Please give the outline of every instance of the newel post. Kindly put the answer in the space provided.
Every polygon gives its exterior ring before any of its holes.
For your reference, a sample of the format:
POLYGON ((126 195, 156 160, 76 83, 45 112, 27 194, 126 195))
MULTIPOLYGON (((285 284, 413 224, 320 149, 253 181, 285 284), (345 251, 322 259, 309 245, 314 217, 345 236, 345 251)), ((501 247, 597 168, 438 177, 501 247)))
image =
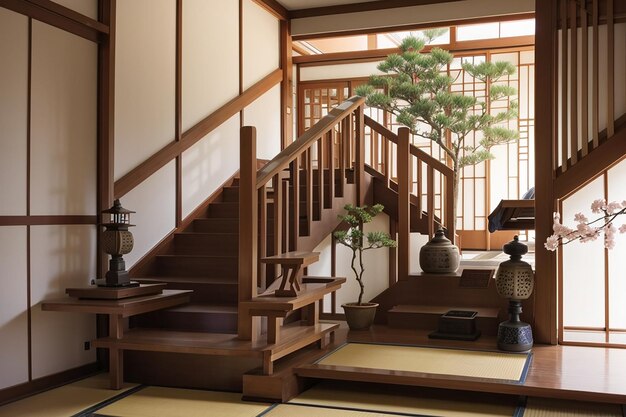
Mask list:
POLYGON ((354 171, 356 187, 357 201, 357 205, 362 206, 365 202, 365 173, 364 169, 365 157, 365 132, 364 109, 364 105, 360 105, 356 110, 355 115, 355 164, 354 171))
POLYGON ((397 160, 398 192, 398 235, 397 239, 398 247, 398 280, 407 280, 409 275, 410 251, 410 169, 410 130, 405 127, 401 127, 398 131, 397 160))
MULTIPOLYGON (((256 128, 251 126, 243 126, 240 131, 240 166, 239 209, 239 259, 238 282, 238 299, 239 303, 250 300, 257 295, 258 221, 258 196, 256 186, 256 128)), ((253 318, 239 307, 238 322, 238 337, 245 340, 255 340, 260 329, 259 318, 253 318)))

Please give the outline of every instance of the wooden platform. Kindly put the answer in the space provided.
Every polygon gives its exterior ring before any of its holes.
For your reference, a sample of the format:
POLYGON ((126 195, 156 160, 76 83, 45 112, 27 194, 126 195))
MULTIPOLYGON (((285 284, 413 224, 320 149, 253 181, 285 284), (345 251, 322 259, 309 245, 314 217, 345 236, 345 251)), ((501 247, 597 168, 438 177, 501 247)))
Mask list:
POLYGON ((271 374, 273 370, 273 362, 291 353, 308 345, 319 341, 329 333, 338 328, 338 324, 330 323, 319 323, 313 326, 301 326, 299 322, 286 325, 282 328, 283 337, 280 343, 268 344, 263 340, 253 342, 238 339, 236 335, 230 334, 173 331, 157 329, 132 329, 124 333, 123 337, 119 339, 109 337, 97 339, 93 343, 93 347, 122 350, 180 353, 220 356, 253 357, 260 359, 265 374, 271 374))
MULTIPOLYGON (((626 350, 619 349, 565 346, 537 345, 533 349, 533 356, 525 382, 521 384, 502 383, 485 380, 468 381, 462 378, 447 376, 407 372, 308 364, 295 367, 294 372, 301 377, 335 380, 343 380, 438 388, 456 390, 555 398, 572 400, 626 404, 626 350)), ((432 346, 495 350, 496 342, 494 337, 483 336, 477 342, 447 341, 428 339, 426 331, 392 329, 386 326, 376 326, 369 332, 337 332, 337 338, 352 341, 407 344, 421 346, 432 346)))
POLYGON ((476 323, 476 328, 486 335, 496 335, 499 321, 498 317, 500 312, 500 308, 480 307, 467 307, 431 305, 397 305, 387 312, 387 318, 389 326, 395 328, 433 330, 437 329, 440 317, 449 311, 454 310, 465 310, 477 312, 476 323))

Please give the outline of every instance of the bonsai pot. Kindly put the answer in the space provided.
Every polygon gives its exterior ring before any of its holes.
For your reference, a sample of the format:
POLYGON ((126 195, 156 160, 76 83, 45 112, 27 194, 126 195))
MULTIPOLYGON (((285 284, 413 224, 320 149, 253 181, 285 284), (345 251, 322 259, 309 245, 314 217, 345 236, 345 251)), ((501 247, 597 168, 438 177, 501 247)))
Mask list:
POLYGON ((350 330, 368 330, 373 322, 377 307, 380 305, 376 303, 363 303, 360 305, 357 303, 347 303, 342 305, 346 318, 350 330))

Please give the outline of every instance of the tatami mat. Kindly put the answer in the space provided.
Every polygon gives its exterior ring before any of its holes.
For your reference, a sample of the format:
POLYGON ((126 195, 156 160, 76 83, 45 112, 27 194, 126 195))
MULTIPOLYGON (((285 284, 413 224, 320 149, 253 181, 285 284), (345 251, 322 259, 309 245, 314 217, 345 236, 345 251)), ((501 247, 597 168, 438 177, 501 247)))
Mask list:
POLYGON ((529 398, 524 412, 522 417, 623 417, 622 405, 593 403, 540 398, 529 398))
POLYGON ((518 399, 510 397, 496 397, 489 395, 456 393, 453 395, 448 392, 440 392, 436 394, 430 389, 421 394, 414 389, 411 393, 399 393, 398 386, 393 390, 382 390, 380 386, 371 384, 343 383, 331 381, 320 383, 291 400, 290 403, 304 404, 319 406, 393 413, 447 417, 479 417, 483 416, 498 417, 513 417, 517 408, 518 399))
POLYGON ((261 417, 392 417, 390 416, 397 417, 397 415, 374 412, 325 408, 310 406, 305 406, 284 404, 280 404, 270 410, 261 417))
POLYGON ((234 393, 179 389, 159 387, 149 387, 97 411, 97 415, 115 417, 211 417, 215 416, 234 417, 255 417, 267 409, 271 404, 248 402, 241 401, 241 393, 234 393))
POLYGON ((0 417, 67 417, 72 416, 95 405, 118 395, 135 386, 134 384, 126 384, 123 390, 109 390, 109 379, 107 374, 100 374, 40 394, 0 407, 0 417))
POLYGON ((419 347, 410 346, 352 343, 348 343, 330 354, 317 363, 321 365, 381 369, 422 373, 503 380, 508 380, 516 382, 522 381, 529 358, 529 354, 513 354, 507 353, 419 347))

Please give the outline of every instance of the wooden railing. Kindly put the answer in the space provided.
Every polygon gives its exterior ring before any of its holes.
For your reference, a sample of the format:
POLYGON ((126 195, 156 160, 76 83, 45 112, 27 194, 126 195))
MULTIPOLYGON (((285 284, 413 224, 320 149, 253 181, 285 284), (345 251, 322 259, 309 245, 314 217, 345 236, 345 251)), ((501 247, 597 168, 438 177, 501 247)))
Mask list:
POLYGON ((428 235, 432 237, 438 225, 445 227, 449 238, 454 241, 455 231, 455 215, 453 211, 453 201, 454 173, 450 167, 410 143, 410 132, 408 128, 400 128, 397 135, 366 115, 363 122, 372 130, 370 137, 370 151, 366 162, 391 189, 396 182, 398 194, 398 279, 407 279, 409 271, 410 204, 414 204, 419 214, 427 217, 428 235), (440 198, 438 210, 440 215, 437 223, 435 215, 437 194, 440 198), (438 185, 436 172, 441 180, 438 185))
MULTIPOLYGON (((258 288, 265 289, 274 277, 267 277, 265 267, 261 268, 258 261, 263 257, 298 249, 299 238, 314 233, 313 222, 323 218, 323 208, 332 208, 336 198, 343 197, 349 183, 354 183, 355 193, 352 204, 362 204, 364 200, 364 98, 353 97, 332 110, 317 123, 257 172, 256 131, 254 127, 246 126, 241 128, 240 165, 239 276, 239 305, 257 296, 258 288), (273 230, 271 242, 267 238, 269 229, 273 230)), ((238 319, 239 338, 255 340, 259 333, 259 319, 240 311, 238 319)))

